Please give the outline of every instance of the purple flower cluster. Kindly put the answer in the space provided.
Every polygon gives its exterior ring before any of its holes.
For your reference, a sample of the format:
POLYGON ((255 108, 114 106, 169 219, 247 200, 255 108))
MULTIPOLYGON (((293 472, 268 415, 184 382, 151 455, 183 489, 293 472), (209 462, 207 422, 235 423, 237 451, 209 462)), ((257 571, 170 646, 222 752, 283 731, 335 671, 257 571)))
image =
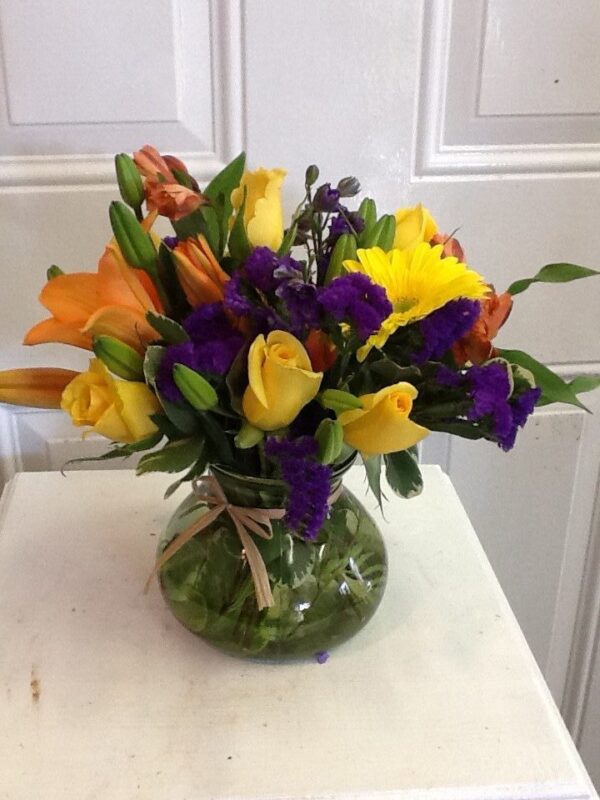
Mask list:
POLYGON ((344 234, 353 232, 361 233, 365 226, 364 219, 356 212, 350 212, 347 208, 340 206, 340 212, 331 219, 327 243, 329 247, 333 248, 339 237, 344 234))
POLYGON ((530 388, 510 398, 511 387, 506 367, 502 363, 494 362, 479 366, 471 366, 466 374, 469 385, 469 394, 473 403, 467 416, 470 421, 477 421, 487 418, 491 423, 491 431, 502 449, 508 451, 514 446, 518 429, 524 425, 528 417, 533 411, 541 393, 540 388, 530 388))
POLYGON ((335 321, 349 323, 362 341, 379 330, 381 324, 392 312, 392 306, 383 287, 377 285, 371 281, 369 277, 361 273, 351 273, 334 279, 327 287, 322 289, 319 295, 319 302, 324 311, 330 315, 335 321))
POLYGON ((258 247, 253 250, 244 263, 245 274, 250 284, 261 291, 267 293, 276 290, 282 281, 301 277, 301 264, 289 256, 280 257, 273 251, 266 247, 258 247))
POLYGON ((326 518, 329 509, 328 500, 330 491, 331 469, 316 461, 317 445, 313 437, 305 436, 295 439, 278 439, 270 436, 265 443, 265 452, 268 457, 278 462, 283 480, 288 484, 289 492, 285 521, 292 529, 301 534, 307 539, 315 539, 326 518))
POLYGON ((170 402, 182 402, 183 398, 174 382, 172 373, 174 364, 180 363, 198 372, 216 375, 225 375, 243 344, 243 336, 231 326, 221 303, 214 303, 201 306, 193 311, 182 324, 191 341, 166 347, 157 375, 157 389, 170 402))
POLYGON ((480 314, 480 303, 476 300, 461 298, 450 302, 430 314, 419 323, 420 330, 423 337, 423 346, 414 356, 417 363, 423 363, 431 359, 438 359, 448 352, 454 343, 470 330, 480 314))

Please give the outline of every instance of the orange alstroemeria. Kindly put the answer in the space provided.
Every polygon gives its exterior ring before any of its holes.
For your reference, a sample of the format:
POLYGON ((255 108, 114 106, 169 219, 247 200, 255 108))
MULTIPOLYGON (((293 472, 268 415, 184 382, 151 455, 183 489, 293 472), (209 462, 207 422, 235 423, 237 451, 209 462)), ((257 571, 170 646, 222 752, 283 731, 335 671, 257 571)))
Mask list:
POLYGON ((320 330, 315 329, 311 329, 304 343, 310 359, 313 370, 317 372, 325 372, 334 364, 337 358, 337 349, 328 334, 320 330))
POLYGON ((0 371, 0 402, 40 408, 60 408, 62 395, 65 388, 79 373, 71 370, 56 368, 24 368, 0 371))
POLYGON ((145 145, 142 149, 134 153, 134 160, 139 170, 146 180, 144 186, 147 205, 149 211, 157 210, 160 215, 165 216, 172 220, 177 220, 189 214, 207 201, 200 192, 182 185, 178 181, 172 169, 188 174, 185 164, 173 156, 162 156, 156 149, 149 145, 145 145))
POLYGON ((429 242, 432 245, 443 244, 443 249, 442 253, 443 257, 456 257, 460 263, 465 263, 465 257, 463 249, 458 240, 445 234, 436 233, 429 242))
POLYGON ((127 344, 139 352, 144 352, 146 345, 158 336, 145 317, 147 310, 161 312, 162 308, 155 287, 147 274, 141 270, 132 268, 126 263, 116 242, 111 241, 99 262, 97 273, 77 273, 60 275, 47 282, 39 297, 40 301, 50 312, 52 316, 31 328, 24 338, 24 344, 29 345, 51 342, 60 342, 91 350, 93 336, 110 335, 127 344))
POLYGON ((224 296, 224 287, 230 278, 217 261, 204 235, 198 235, 195 239, 191 238, 178 243, 173 251, 178 279, 189 303, 194 307, 208 303, 222 301, 224 296))
POLYGON ((499 295, 492 291, 492 294, 481 302, 481 311, 480 315, 469 332, 454 344, 453 349, 454 360, 460 365, 470 362, 474 364, 480 364, 495 356, 495 351, 492 342, 501 327, 507 319, 512 309, 513 298, 507 291, 499 295))

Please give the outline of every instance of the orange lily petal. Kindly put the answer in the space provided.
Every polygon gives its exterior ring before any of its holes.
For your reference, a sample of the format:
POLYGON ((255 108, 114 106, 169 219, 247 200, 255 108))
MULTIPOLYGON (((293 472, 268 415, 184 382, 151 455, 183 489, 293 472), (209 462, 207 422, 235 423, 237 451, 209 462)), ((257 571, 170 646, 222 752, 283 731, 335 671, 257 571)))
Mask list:
POLYGON ((66 275, 59 275, 48 282, 43 288, 39 298, 41 303, 49 310, 54 317, 62 322, 83 324, 98 306, 98 275, 90 273, 73 273, 66 275))
POLYGON ((134 152, 133 157, 135 163, 142 174, 146 177, 155 177, 161 174, 167 182, 176 182, 175 176, 159 152, 153 147, 149 145, 145 145, 138 151, 134 152))
POLYGON ((92 349, 92 345, 91 336, 80 331, 76 324, 69 324, 61 322, 53 318, 49 318, 40 322, 34 326, 26 333, 23 344, 28 345, 35 345, 45 343, 62 343, 90 350, 92 349))
POLYGON ((127 265, 117 244, 113 241, 107 246, 98 266, 98 287, 99 301, 90 313, 96 310, 100 304, 104 306, 123 306, 138 311, 155 310, 154 303, 139 279, 138 274, 141 270, 134 270, 127 265))
POLYGON ((24 368, 4 371, 0 371, 0 402, 42 408, 60 408, 61 397, 65 387, 80 373, 70 370, 55 368, 24 368))
POLYGON ((179 281, 189 303, 194 307, 206 303, 217 302, 222 300, 224 296, 222 288, 216 284, 202 271, 194 266, 189 259, 180 254, 176 260, 176 270, 179 281))
POLYGON ((120 306, 106 306, 97 310, 87 321, 82 330, 94 336, 109 335, 128 345, 140 353, 144 352, 147 343, 160 337, 155 330, 150 326, 142 312, 120 306))
POLYGON ((487 326, 488 336, 490 340, 495 338, 499 330, 505 322, 511 312, 513 304, 513 297, 507 292, 492 297, 488 300, 484 309, 483 316, 487 326))

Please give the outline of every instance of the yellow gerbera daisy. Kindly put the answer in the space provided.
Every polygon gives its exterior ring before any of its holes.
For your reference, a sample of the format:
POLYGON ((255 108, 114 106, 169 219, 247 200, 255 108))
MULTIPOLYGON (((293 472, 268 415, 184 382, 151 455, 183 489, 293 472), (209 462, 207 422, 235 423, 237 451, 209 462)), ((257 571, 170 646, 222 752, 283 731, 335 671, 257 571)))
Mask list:
POLYGON ((393 249, 387 253, 378 247, 357 250, 358 261, 346 260, 343 265, 348 271, 365 273, 373 282, 383 287, 394 310, 383 322, 379 331, 371 336, 357 354, 358 360, 362 362, 373 347, 382 348, 388 339, 398 328, 423 318, 453 300, 460 298, 481 299, 490 291, 481 276, 453 257, 442 257, 443 245, 432 246, 427 243, 422 243, 413 249, 393 249))

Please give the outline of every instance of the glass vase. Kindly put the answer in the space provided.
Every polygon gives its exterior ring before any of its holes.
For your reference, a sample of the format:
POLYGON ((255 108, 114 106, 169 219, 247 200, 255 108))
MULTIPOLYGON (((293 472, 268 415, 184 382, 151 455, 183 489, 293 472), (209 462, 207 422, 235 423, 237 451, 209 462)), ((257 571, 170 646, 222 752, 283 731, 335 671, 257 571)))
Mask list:
MULTIPOLYGON (((233 521, 226 510, 178 550, 159 570, 159 580, 163 595, 174 616, 189 630, 220 650, 237 656, 278 661, 322 655, 358 632, 370 619, 381 601, 387 577, 387 560, 384 542, 376 523, 353 494, 340 484, 347 464, 334 472, 331 490, 341 489, 317 537, 309 542, 296 535, 280 519, 272 522, 273 536, 268 540, 253 536, 266 567, 274 601, 271 607, 259 611, 250 569, 233 521)), ((244 507, 273 509, 285 506, 287 491, 284 482, 239 474, 214 465, 211 470, 231 504, 244 507)), ((159 542, 158 557, 172 540, 208 511, 192 492, 176 510, 159 542)))

